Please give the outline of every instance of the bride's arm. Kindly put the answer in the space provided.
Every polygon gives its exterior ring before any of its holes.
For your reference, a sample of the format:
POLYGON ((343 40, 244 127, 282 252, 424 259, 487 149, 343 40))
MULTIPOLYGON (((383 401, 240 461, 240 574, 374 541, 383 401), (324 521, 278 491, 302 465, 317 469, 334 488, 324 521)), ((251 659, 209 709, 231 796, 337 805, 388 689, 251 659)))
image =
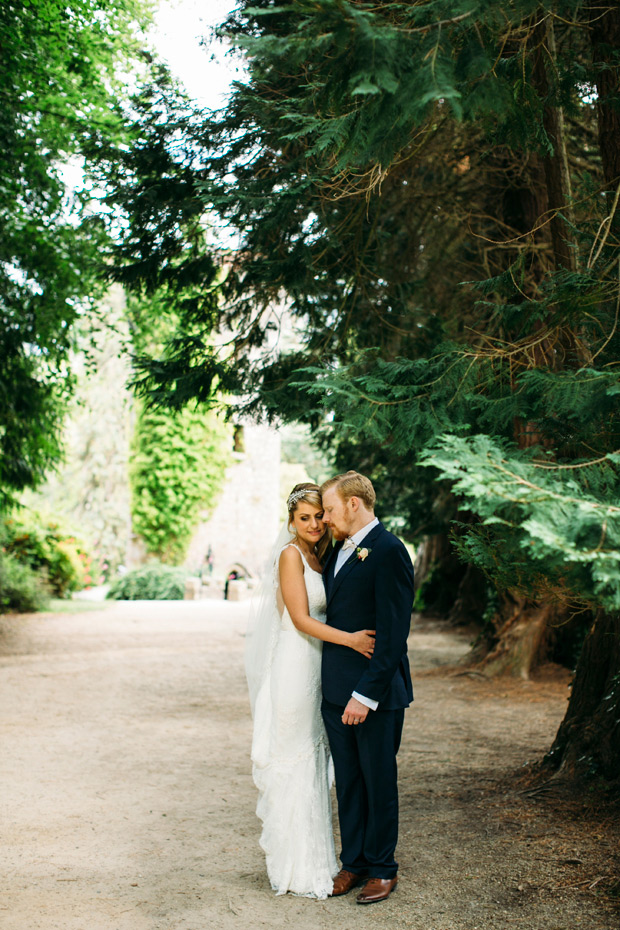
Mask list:
POLYGON ((370 658, 374 649, 374 632, 365 630, 349 633, 330 626, 309 616, 308 598, 305 584, 302 559, 298 551, 293 546, 282 550, 279 561, 280 584, 283 601, 296 628, 300 631, 321 640, 349 647, 370 658))

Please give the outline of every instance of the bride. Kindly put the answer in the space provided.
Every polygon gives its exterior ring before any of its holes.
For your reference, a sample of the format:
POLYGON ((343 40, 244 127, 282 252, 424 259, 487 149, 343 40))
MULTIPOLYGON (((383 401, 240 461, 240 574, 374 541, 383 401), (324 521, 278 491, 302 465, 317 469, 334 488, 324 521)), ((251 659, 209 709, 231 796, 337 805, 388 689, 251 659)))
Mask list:
POLYGON ((279 536, 268 563, 260 604, 247 636, 246 666, 254 723, 252 750, 253 778, 259 791, 257 813, 263 825, 260 843, 265 853, 268 876, 276 894, 293 893, 322 899, 330 895, 338 868, 335 856, 329 790, 332 777, 328 744, 320 711, 321 640, 347 646, 369 657, 374 649, 374 631, 361 631, 350 634, 325 625, 325 595, 320 571, 330 543, 324 522, 319 486, 309 483, 295 485, 288 498, 288 521, 279 536))

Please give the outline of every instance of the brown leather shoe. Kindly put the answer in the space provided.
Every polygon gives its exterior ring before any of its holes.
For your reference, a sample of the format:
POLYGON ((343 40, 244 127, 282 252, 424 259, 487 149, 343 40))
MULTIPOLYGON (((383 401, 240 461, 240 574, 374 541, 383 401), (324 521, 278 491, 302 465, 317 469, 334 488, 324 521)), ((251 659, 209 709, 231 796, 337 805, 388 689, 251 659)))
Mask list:
POLYGON ((362 891, 356 898, 358 904, 368 904, 387 899, 397 884, 398 880, 396 876, 390 879, 372 878, 368 879, 362 891))
POLYGON ((332 896, 338 896, 346 894, 352 889, 364 881, 365 876, 358 875, 342 868, 334 878, 332 896))

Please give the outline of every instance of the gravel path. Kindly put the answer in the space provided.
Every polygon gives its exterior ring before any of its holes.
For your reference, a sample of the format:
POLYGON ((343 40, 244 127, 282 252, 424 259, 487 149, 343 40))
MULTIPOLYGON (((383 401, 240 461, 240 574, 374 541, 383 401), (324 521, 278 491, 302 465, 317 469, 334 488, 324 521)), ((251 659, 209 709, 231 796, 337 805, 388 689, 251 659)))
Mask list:
POLYGON ((0 926, 5 930, 243 930, 266 927, 301 930, 409 928, 413 930, 612 930, 619 925, 608 908, 617 860, 612 837, 603 822, 570 815, 544 793, 529 793, 514 775, 524 763, 538 760, 552 739, 566 707, 567 676, 554 670, 537 682, 487 681, 453 667, 469 644, 464 636, 421 627, 411 638, 416 702, 408 714, 400 758, 402 814, 399 887, 387 902, 360 909, 352 896, 322 902, 271 893, 264 871, 248 756, 251 728, 242 664, 247 602, 116 603, 83 613, 0 618, 1 831, 3 888, 0 903, 0 926))

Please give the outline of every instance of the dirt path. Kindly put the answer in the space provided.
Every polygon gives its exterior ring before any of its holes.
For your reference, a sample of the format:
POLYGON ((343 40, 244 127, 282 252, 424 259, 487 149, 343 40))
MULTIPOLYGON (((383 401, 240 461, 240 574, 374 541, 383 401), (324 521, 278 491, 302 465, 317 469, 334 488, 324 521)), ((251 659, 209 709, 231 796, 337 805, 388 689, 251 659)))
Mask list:
POLYGON ((241 661, 247 605, 209 601, 184 603, 123 603, 81 614, 0 619, 1 828, 3 888, 0 903, 0 926, 5 930, 243 930, 293 927, 297 930, 410 928, 414 930, 613 930, 618 924, 601 893, 614 882, 614 838, 599 821, 560 817, 544 792, 530 796, 512 774, 547 749, 566 707, 567 679, 557 674, 537 683, 489 682, 448 669, 467 648, 467 640, 428 629, 411 636, 417 702, 408 713, 400 761, 402 814, 399 888, 387 902, 361 909, 352 896, 320 902, 289 896, 275 898, 268 887, 260 851, 248 757, 251 728, 241 661))

